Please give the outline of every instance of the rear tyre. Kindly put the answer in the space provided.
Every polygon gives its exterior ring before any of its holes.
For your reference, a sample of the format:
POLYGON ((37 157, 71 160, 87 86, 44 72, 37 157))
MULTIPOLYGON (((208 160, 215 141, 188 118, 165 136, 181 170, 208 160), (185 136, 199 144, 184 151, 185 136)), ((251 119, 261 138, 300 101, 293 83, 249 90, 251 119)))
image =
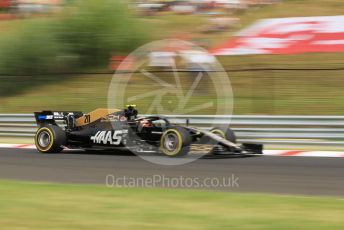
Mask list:
POLYGON ((162 135, 160 142, 160 150, 165 156, 172 157, 179 157, 184 156, 188 153, 190 149, 191 137, 189 133, 185 128, 179 127, 172 127, 165 131, 162 135))
POLYGON ((38 151, 42 153, 58 153, 62 151, 63 150, 62 146, 66 144, 66 133, 59 127, 55 125, 49 125, 51 124, 40 127, 37 131, 35 137, 35 144, 38 151))
POLYGON ((211 132, 226 139, 227 140, 233 143, 236 143, 236 138, 235 134, 233 130, 229 128, 228 129, 224 131, 223 129, 217 127, 213 128, 210 132, 211 132))

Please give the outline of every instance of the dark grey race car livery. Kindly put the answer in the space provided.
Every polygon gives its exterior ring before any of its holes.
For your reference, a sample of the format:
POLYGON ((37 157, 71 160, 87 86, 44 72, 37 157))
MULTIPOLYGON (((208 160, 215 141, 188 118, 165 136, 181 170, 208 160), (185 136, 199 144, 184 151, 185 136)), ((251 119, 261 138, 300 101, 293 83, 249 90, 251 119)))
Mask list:
POLYGON ((236 139, 233 131, 229 128, 225 130, 218 128, 214 128, 209 131, 195 127, 176 125, 171 124, 169 120, 161 116, 156 116, 138 117, 138 111, 132 106, 128 106, 128 108, 123 110, 113 109, 97 109, 87 114, 80 112, 56 112, 50 111, 34 112, 36 120, 39 127, 35 136, 35 143, 38 151, 44 153, 54 153, 61 152, 64 148, 92 150, 106 150, 127 149, 136 153, 145 152, 155 152, 170 157, 179 157, 188 154, 193 147, 198 146, 208 146, 209 150, 207 154, 213 155, 222 154, 262 154, 263 146, 259 144, 236 144, 236 139))

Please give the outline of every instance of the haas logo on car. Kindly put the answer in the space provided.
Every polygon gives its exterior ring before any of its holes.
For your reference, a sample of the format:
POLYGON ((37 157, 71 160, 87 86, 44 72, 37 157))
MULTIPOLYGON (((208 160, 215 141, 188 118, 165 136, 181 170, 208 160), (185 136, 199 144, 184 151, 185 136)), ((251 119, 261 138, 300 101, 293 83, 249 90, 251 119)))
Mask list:
POLYGON ((122 136, 124 132, 121 130, 120 130, 113 131, 98 131, 95 135, 90 138, 95 144, 104 144, 118 145, 120 144, 122 140, 122 136))

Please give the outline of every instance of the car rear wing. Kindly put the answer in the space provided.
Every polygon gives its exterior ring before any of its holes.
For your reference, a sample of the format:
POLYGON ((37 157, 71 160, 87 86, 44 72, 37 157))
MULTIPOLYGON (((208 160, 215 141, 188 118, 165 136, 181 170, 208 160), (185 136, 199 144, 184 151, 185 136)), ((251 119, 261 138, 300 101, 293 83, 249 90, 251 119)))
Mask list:
POLYGON ((69 119, 76 119, 82 116, 83 116, 83 112, 74 112, 54 111, 43 111, 41 112, 34 112, 34 114, 36 121, 37 125, 48 124, 57 124, 56 121, 66 121, 68 124, 69 119))

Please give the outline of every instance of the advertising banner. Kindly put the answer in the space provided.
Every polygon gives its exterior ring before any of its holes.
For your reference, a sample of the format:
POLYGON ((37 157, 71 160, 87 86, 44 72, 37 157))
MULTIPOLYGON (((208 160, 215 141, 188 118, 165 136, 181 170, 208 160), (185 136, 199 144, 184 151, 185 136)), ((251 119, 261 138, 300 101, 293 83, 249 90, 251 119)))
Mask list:
POLYGON ((324 16, 322 17, 304 17, 284 18, 266 19, 258 21, 252 25, 236 34, 235 37, 214 48, 210 52, 216 55, 238 55, 261 54, 291 54, 315 52, 344 52, 344 16, 324 16))

